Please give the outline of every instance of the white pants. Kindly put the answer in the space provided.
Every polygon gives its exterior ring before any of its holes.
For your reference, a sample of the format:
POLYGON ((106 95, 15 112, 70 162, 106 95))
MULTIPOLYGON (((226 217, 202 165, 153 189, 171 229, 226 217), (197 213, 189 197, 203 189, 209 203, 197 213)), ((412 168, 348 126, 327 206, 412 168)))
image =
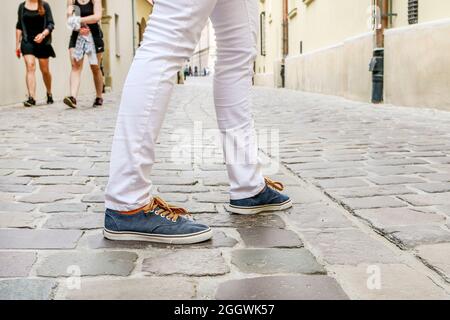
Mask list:
POLYGON ((145 33, 143 41, 136 54, 124 86, 112 148, 109 183, 106 192, 106 207, 113 210, 132 211, 149 203, 151 196, 151 187, 150 174, 155 158, 155 145, 167 108, 173 87, 172 79, 181 68, 184 61, 190 58, 203 28, 210 16, 215 30, 218 51, 214 82, 214 97, 219 128, 225 141, 238 137, 237 142, 224 143, 224 150, 230 184, 230 199, 242 199, 254 196, 262 190, 265 184, 257 154, 257 147, 250 106, 250 90, 252 85, 253 67, 256 51, 258 17, 257 0, 157 0, 145 33), (240 153, 239 158, 246 161, 233 161, 227 157, 229 145, 233 145, 233 154, 240 153))

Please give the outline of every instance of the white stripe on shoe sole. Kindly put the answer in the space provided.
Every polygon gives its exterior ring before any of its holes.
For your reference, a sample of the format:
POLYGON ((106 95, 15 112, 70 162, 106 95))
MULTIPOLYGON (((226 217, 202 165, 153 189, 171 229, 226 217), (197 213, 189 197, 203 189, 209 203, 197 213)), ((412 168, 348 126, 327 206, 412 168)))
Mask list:
POLYGON ((252 215, 264 212, 268 212, 279 211, 288 209, 292 207, 292 202, 290 199, 280 204, 271 204, 259 206, 251 207, 245 207, 229 205, 226 207, 227 211, 231 212, 232 213, 244 215, 252 215))
POLYGON ((135 232, 121 232, 111 231, 104 228, 103 233, 104 237, 110 240, 127 241, 142 241, 158 243, 171 244, 191 244, 203 242, 208 240, 212 238, 213 234, 212 230, 210 229, 196 233, 185 235, 170 235, 150 234, 135 232))

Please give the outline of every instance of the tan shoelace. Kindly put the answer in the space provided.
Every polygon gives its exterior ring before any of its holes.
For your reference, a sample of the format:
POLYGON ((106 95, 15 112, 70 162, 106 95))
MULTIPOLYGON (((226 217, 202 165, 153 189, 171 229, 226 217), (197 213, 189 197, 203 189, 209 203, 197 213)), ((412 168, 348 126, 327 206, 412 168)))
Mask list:
POLYGON ((266 177, 265 180, 265 182, 269 187, 278 191, 283 191, 284 189, 284 185, 280 182, 274 181, 269 178, 266 177))
POLYGON ((189 212, 184 208, 178 207, 170 204, 163 200, 162 198, 155 196, 150 203, 144 210, 146 213, 150 211, 154 211, 158 215, 174 222, 176 222, 180 216, 184 216, 185 215, 190 216, 189 212))
POLYGON ((179 217, 185 215, 190 216, 189 212, 186 209, 169 204, 160 197, 155 196, 148 205, 132 211, 125 212, 121 212, 122 214, 131 215, 136 214, 143 211, 147 214, 154 211, 158 215, 174 222, 176 222, 179 217))

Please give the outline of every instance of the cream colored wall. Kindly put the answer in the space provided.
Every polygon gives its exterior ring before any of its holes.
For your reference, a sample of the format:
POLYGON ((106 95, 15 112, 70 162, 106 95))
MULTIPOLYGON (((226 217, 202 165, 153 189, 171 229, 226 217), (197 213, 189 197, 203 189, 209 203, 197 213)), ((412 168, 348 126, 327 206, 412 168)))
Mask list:
POLYGON ((107 0, 107 13, 111 18, 109 28, 109 36, 108 43, 110 50, 110 73, 112 77, 112 91, 121 91, 130 66, 134 56, 134 40, 132 36, 133 34, 133 13, 131 1, 117 0, 107 0), (116 30, 119 30, 120 52, 116 52, 116 30), (119 24, 116 29, 115 18, 116 13, 119 17, 119 24))
POLYGON ((450 19, 426 23, 386 31, 385 40, 385 102, 398 105, 421 107, 431 107, 450 110, 450 54, 450 43, 449 39, 450 29, 450 19))
MULTIPOLYGON (((19 60, 15 56, 15 28, 17 20, 17 10, 21 0, 2 1, 2 9, 0 13, 0 19, 2 23, 0 34, 3 41, 0 53, 0 95, 0 105, 15 104, 24 100, 27 93, 25 82, 25 68, 23 59, 19 60)), ((53 76, 53 92, 56 99, 60 99, 69 93, 69 85, 70 63, 68 47, 70 32, 66 26, 66 0, 48 0, 54 16, 56 27, 53 33, 53 46, 58 58, 50 60, 50 66, 53 76)), ((132 58, 132 22, 131 1, 117 0, 108 0, 108 14, 113 16, 115 12, 120 14, 122 54, 120 58, 111 57, 111 73, 113 77, 113 90, 120 90, 132 58)), ((80 95, 93 94, 94 90, 92 76, 86 61, 82 76, 80 95)), ((37 96, 39 100, 45 98, 45 91, 38 68, 37 73, 37 96)), ((112 18, 110 28, 110 37, 114 42, 114 21, 112 18)))
POLYGON ((362 34, 369 31, 368 22, 370 15, 369 10, 372 0, 314 0, 307 5, 301 0, 295 0, 297 5, 297 14, 292 18, 290 18, 289 33, 289 37, 290 55, 299 55, 300 41, 303 41, 303 52, 305 53, 325 47, 331 46, 343 41, 344 39, 362 34))
POLYGON ((450 0, 419 0, 419 23, 432 21, 441 19, 450 18, 450 0))
MULTIPOLYGON (((255 66, 255 84, 266 86, 274 86, 279 84, 279 67, 282 57, 282 27, 281 23, 282 19, 282 2, 279 0, 266 0, 263 2, 260 1, 260 12, 265 11, 266 13, 266 56, 258 55, 255 66)), ((260 52, 260 42, 258 42, 258 52, 260 52)))

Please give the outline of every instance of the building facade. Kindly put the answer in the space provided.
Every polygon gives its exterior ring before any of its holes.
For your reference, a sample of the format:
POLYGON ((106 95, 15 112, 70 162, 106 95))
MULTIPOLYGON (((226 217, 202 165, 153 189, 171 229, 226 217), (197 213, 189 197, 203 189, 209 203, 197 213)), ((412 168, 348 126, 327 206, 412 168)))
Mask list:
POLYGON ((420 107, 432 107, 450 110, 450 57, 447 53, 450 49, 450 1, 445 0, 272 0, 259 0, 260 12, 260 22, 259 53, 255 66, 255 81, 256 85, 275 86, 282 87, 284 73, 284 84, 287 88, 342 96, 354 100, 371 101, 372 75, 369 71, 369 63, 377 46, 374 27, 379 25, 380 21, 374 18, 374 13, 383 13, 387 18, 384 33, 385 64, 384 79, 384 101, 391 104, 420 107), (384 3, 386 8, 380 10, 375 6, 384 3))
MULTIPOLYGON (((147 21, 152 8, 147 0, 103 0, 103 17, 101 22, 105 43, 105 50, 103 66, 105 77, 105 83, 109 90, 117 91, 121 90, 134 55, 135 50, 139 42, 140 29, 143 23, 147 21)), ((4 41, 0 53, 1 62, 0 67, 0 105, 6 105, 19 103, 25 99, 27 91, 25 81, 25 67, 23 59, 18 60, 15 54, 15 30, 18 6, 24 0, 8 0, 3 2, 3 6, 0 16, 4 26, 0 31, 1 36, 4 41)), ((70 61, 68 47, 70 31, 66 26, 66 0, 47 0, 52 9, 56 27, 53 33, 53 46, 57 55, 56 59, 51 59, 50 66, 53 77, 53 93, 56 99, 60 99, 68 94, 69 88, 70 61)), ((94 94, 94 88, 91 74, 87 63, 83 71, 80 95, 94 94)), ((36 75, 38 80, 37 95, 38 100, 45 98, 45 90, 38 69, 36 75)))

